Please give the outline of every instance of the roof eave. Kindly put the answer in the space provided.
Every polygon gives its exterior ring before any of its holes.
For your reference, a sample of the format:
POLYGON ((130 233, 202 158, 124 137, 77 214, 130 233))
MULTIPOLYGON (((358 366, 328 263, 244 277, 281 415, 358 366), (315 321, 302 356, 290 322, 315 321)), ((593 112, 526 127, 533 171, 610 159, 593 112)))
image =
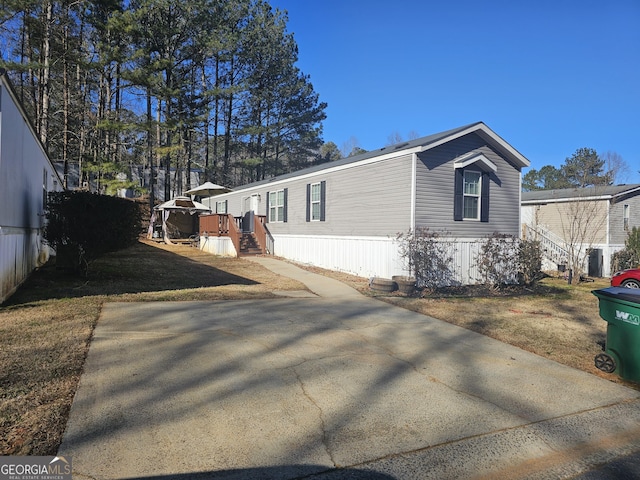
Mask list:
POLYGON ((535 200, 522 200, 521 203, 523 205, 532 205, 544 203, 544 204, 553 203, 577 202, 588 201, 609 201, 614 197, 611 195, 601 195, 599 196, 579 196, 569 197, 547 198, 535 200))
POLYGON ((490 141, 502 151, 510 162, 517 167, 522 168, 531 166, 529 160, 505 141, 485 124, 483 122, 479 122, 470 126, 465 129, 456 132, 435 142, 423 146, 420 151, 425 151, 462 137, 471 133, 478 133, 484 138, 490 141))
POLYGON ((640 186, 635 186, 635 187, 628 189, 630 190, 625 190, 620 192, 613 195, 613 199, 614 198, 636 192, 640 192, 640 186))

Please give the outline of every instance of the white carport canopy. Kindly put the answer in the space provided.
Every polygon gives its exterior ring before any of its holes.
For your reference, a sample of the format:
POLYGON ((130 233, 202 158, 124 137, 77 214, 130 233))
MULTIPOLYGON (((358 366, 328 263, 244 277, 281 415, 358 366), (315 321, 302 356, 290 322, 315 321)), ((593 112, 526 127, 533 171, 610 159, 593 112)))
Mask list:
POLYGON ((163 240, 168 244, 172 244, 169 234, 169 227, 181 234, 191 235, 197 232, 193 232, 193 216, 202 213, 210 212, 209 208, 203 204, 195 201, 188 197, 180 196, 163 203, 155 207, 149 228, 149 237, 153 236, 153 228, 159 217, 162 221, 163 240))

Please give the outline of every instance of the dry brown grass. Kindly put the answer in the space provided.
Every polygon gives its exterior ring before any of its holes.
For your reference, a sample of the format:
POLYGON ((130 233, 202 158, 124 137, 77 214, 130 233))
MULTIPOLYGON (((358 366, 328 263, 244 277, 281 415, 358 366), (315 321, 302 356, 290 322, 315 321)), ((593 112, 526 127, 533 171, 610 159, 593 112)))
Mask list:
MULTIPOLYGON (((144 242, 95 262, 86 279, 66 275, 49 266, 34 273, 30 279, 0 310, 0 336, 2 343, 0 354, 0 455, 55 455, 62 438, 72 400, 80 377, 89 342, 103 303, 109 301, 208 300, 269 298, 274 290, 298 290, 306 288, 296 281, 276 275, 255 263, 240 259, 216 257, 185 246, 172 246, 144 242)), ((606 280, 574 286, 558 279, 546 279, 539 290, 528 295, 472 298, 459 296, 430 296, 423 298, 373 294, 366 279, 319 269, 310 269, 348 283, 365 294, 471 329, 576 368, 619 382, 618 376, 604 374, 593 367, 593 356, 601 350, 605 337, 606 323, 598 317, 597 299, 589 292, 609 285, 606 280)))

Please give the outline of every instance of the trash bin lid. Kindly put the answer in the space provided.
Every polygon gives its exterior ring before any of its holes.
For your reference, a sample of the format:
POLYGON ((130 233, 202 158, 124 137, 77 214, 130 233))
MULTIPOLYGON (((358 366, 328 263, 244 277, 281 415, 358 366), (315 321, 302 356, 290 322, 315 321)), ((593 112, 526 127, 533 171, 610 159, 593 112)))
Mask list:
POLYGON ((624 300, 628 302, 636 303, 640 305, 640 289, 633 289, 621 287, 609 287, 609 288, 597 290, 593 290, 592 293, 598 297, 608 297, 612 299, 620 300, 624 300))

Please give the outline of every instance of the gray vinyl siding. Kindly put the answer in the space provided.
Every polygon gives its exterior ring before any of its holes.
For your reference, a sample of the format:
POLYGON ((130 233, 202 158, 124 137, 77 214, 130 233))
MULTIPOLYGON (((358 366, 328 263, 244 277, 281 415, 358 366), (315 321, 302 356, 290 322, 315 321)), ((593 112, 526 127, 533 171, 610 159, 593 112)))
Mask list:
POLYGON ((358 236, 388 236, 395 237, 396 233, 407 231, 410 227, 411 213, 411 191, 412 155, 406 155, 365 164, 356 164, 334 171, 330 168, 302 178, 292 178, 214 197, 216 201, 228 199, 228 213, 239 217, 242 212, 243 199, 254 193, 260 194, 258 215, 267 215, 266 202, 267 192, 287 188, 287 222, 270 222, 268 226, 271 234, 358 236), (306 185, 326 181, 325 221, 306 221, 306 185))
POLYGON ((616 203, 613 203, 610 208, 609 227, 610 243, 615 245, 624 244, 628 234, 624 229, 623 213, 624 209, 624 205, 629 205, 629 231, 634 227, 640 227, 640 193, 636 193, 635 195, 624 198, 616 199, 616 203))
POLYGON ((497 232, 519 236, 520 232, 520 171, 492 149, 477 134, 470 134, 420 154, 416 174, 416 228, 425 227, 437 232, 446 231, 456 238, 477 238, 497 232), (472 150, 480 150, 487 158, 497 166, 497 172, 492 172, 490 176, 489 221, 468 220, 454 221, 453 217, 454 199, 454 170, 453 163, 456 158, 472 150))

